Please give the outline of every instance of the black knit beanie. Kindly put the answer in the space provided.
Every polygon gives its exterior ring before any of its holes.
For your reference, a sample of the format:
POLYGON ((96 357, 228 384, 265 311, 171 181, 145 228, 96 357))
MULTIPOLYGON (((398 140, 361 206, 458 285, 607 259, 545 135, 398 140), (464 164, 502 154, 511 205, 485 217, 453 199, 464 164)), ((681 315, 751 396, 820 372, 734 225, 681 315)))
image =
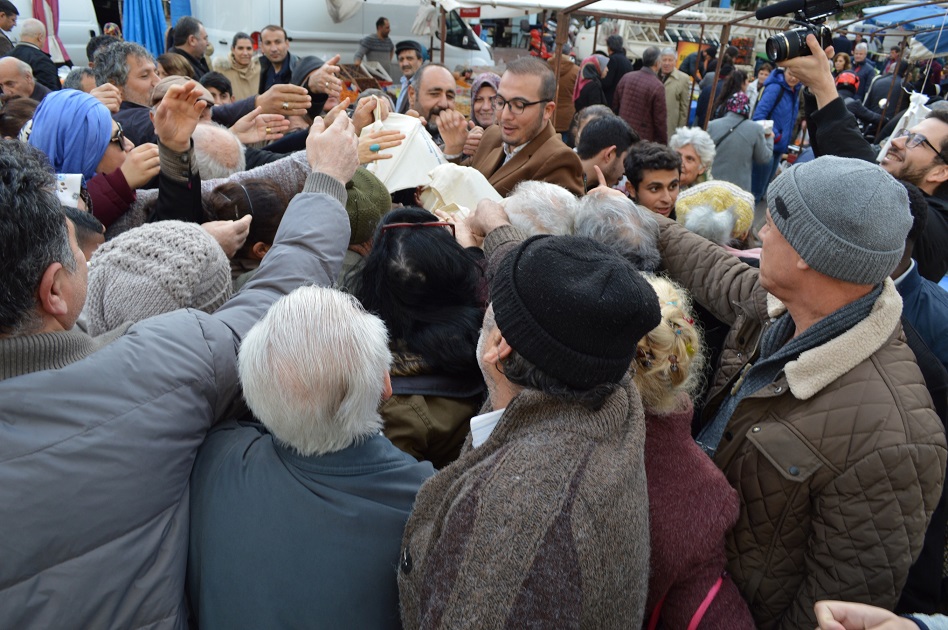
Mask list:
POLYGON ((545 373, 578 390, 587 390, 604 383, 618 383, 630 366, 639 340, 660 323, 661 317, 657 296, 649 284, 630 263, 606 246, 588 238, 540 235, 528 239, 503 259, 491 283, 491 296, 497 325, 507 342, 523 357, 545 373))

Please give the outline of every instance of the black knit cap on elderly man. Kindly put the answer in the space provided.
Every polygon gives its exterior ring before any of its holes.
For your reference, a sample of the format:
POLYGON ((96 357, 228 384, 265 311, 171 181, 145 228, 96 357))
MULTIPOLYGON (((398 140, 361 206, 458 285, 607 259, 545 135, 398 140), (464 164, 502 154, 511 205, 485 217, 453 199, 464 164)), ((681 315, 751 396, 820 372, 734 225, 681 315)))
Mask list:
MULTIPOLYGON (((691 291, 694 298, 731 327, 709 389, 698 440, 740 495, 740 518, 727 536, 728 570, 751 609, 757 627, 815 627, 814 604, 819 599, 845 599, 894 608, 908 579, 910 564, 921 555, 928 525, 943 490, 946 457, 945 434, 900 323, 902 302, 889 276, 902 258, 905 237, 912 223, 905 188, 878 165, 854 159, 825 157, 789 168, 769 186, 767 224, 758 232, 763 246, 759 271, 677 225, 662 223, 660 241, 665 271, 691 291)), ((945 543, 942 524, 937 576, 945 543)))
POLYGON ((419 493, 405 533, 398 579, 404 627, 517 627, 529 620, 556 619, 559 627, 627 628, 642 625, 647 587, 649 538, 644 463, 644 415, 638 391, 627 376, 640 338, 662 321, 657 296, 634 266, 604 245, 583 237, 537 236, 513 246, 496 269, 491 284, 492 308, 488 309, 477 350, 490 395, 491 412, 471 419, 472 433, 458 460, 427 482, 419 493))

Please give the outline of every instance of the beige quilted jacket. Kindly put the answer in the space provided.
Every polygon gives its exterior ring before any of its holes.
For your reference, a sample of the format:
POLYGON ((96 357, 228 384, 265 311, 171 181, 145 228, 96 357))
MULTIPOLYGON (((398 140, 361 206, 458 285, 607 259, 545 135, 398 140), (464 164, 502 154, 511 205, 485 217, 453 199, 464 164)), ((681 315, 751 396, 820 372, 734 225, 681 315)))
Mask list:
MULTIPOLYGON (((727 538, 728 566, 760 628, 814 628, 813 604, 819 599, 855 600, 891 608, 896 604, 911 564, 921 550, 926 527, 939 498, 945 474, 947 442, 911 350, 905 345, 900 325, 901 299, 888 279, 869 317, 841 336, 791 361, 772 384, 742 401, 729 422, 715 460, 741 497, 740 518, 727 538)), ((758 272, 718 247, 663 218, 661 240, 664 262, 669 275, 691 290, 694 298, 731 327, 710 394, 704 420, 710 419, 745 364, 755 358, 761 332, 786 308, 758 285, 758 272)))

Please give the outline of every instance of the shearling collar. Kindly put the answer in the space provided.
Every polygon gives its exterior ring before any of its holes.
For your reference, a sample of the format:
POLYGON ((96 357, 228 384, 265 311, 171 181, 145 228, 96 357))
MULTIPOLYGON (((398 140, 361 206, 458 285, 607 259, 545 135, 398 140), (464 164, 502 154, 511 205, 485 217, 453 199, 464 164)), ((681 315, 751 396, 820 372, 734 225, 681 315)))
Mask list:
MULTIPOLYGON (((784 370, 791 393, 799 400, 808 400, 828 385, 851 370, 874 354, 888 341, 899 324, 902 311, 902 300, 890 278, 886 278, 880 295, 873 306, 869 316, 838 337, 820 346, 804 352, 795 360, 787 363, 784 370)), ((786 307, 779 299, 767 293, 768 316, 774 318, 786 312, 786 307)))

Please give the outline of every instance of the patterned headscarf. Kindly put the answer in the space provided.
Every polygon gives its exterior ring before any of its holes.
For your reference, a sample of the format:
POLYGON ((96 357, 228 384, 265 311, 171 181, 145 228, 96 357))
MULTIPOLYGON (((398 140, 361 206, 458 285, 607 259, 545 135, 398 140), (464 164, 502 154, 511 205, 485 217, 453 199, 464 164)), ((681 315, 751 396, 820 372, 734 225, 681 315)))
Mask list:
POLYGON ((574 87, 573 96, 574 102, 578 99, 582 89, 591 81, 597 78, 601 78, 603 69, 607 67, 610 58, 600 55, 593 55, 583 60, 580 70, 580 74, 574 87))
POLYGON ((736 92, 726 101, 725 108, 727 112, 733 112, 746 118, 750 112, 750 105, 749 98, 745 92, 736 92))

